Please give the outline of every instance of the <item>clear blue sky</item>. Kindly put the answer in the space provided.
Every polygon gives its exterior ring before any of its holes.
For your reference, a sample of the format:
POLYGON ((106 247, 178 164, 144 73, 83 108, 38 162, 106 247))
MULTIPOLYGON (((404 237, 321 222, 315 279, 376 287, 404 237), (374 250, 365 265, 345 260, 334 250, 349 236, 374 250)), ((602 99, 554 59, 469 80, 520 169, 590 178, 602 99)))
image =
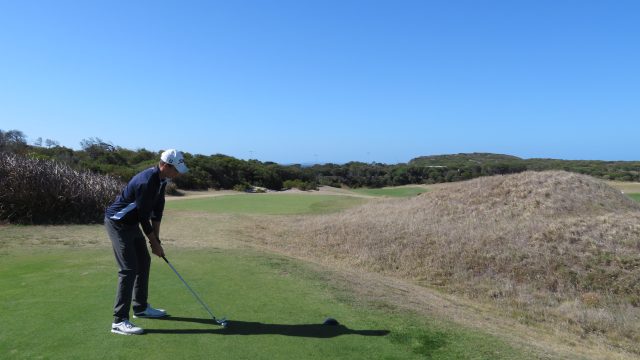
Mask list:
POLYGON ((32 143, 38 136, 77 149, 81 140, 95 136, 124 148, 157 150, 172 147, 196 154, 221 154, 283 163, 373 161, 389 163, 406 162, 415 156, 471 152, 493 152, 525 157, 613 160, 640 160, 640 1, 539 0, 523 1, 504 0, 380 1, 323 0, 187 1, 0 0, 0 130, 21 129, 32 143))

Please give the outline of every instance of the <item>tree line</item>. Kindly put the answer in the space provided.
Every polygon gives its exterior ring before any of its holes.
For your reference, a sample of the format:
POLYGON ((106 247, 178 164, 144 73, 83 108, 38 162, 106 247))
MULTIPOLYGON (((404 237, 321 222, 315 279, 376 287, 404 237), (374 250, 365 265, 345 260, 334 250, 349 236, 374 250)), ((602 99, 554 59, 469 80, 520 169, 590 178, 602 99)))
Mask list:
MULTIPOLYGON (((221 154, 207 155, 185 153, 185 159, 190 169, 189 173, 176 179, 175 184, 182 189, 232 189, 241 190, 259 187, 275 190, 296 187, 305 190, 314 189, 321 185, 357 187, 379 187, 423 183, 428 184, 466 180, 482 176, 517 173, 528 170, 563 170, 585 174, 608 180, 631 181, 640 181, 640 161, 586 161, 547 159, 522 159, 514 156, 482 153, 429 156, 416 158, 407 163, 393 164, 350 162, 343 164, 317 164, 312 166, 286 165, 255 160, 244 160, 221 154)), ((37 141, 32 145, 27 144, 26 136, 18 130, 0 131, 0 151, 20 154, 34 159, 55 160, 76 169, 111 175, 125 182, 138 172, 157 163, 160 152, 143 149, 131 150, 114 145, 99 138, 82 139, 80 151, 60 146, 55 140, 37 141)))

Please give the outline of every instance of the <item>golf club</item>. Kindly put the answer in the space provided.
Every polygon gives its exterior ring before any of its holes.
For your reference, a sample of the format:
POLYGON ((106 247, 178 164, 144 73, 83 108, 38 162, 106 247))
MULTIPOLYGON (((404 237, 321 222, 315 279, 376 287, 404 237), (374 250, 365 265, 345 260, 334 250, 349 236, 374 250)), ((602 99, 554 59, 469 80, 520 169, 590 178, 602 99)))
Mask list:
POLYGON ((205 309, 217 324, 223 327, 227 327, 227 322, 226 318, 217 319, 209 308, 200 298, 197 294, 187 283, 165 256, 161 256, 164 260, 188 289, 205 309))

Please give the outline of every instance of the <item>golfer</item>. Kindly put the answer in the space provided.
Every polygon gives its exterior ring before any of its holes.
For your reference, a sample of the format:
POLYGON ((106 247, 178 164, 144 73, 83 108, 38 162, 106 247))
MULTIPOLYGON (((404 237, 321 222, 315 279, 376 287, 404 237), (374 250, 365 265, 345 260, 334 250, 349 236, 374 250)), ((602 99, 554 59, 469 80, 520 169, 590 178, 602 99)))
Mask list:
POLYGON ((114 318, 111 329, 113 333, 129 335, 134 334, 141 334, 145 331, 128 321, 132 300, 134 317, 156 318, 167 316, 166 311, 153 308, 147 301, 149 276, 151 259, 145 243, 145 234, 149 242, 152 253, 160 257, 165 255, 159 239, 160 227, 165 201, 164 193, 167 180, 188 172, 182 153, 171 148, 161 154, 159 164, 143 171, 134 176, 114 202, 106 209, 104 223, 109 237, 112 243, 116 261, 119 268, 117 291, 113 314, 114 318))

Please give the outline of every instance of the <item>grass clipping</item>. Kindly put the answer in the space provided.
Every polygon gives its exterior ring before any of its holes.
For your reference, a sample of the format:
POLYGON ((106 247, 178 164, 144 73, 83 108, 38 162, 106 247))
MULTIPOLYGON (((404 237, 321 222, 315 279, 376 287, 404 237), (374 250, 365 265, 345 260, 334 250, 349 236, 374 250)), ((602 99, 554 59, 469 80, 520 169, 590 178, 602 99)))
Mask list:
POLYGON ((408 279, 476 299, 494 302, 525 323, 555 323, 580 333, 602 335, 636 353, 640 352, 636 343, 640 338, 639 311, 640 295, 640 206, 619 191, 592 177, 560 171, 546 171, 487 177, 459 183, 408 199, 379 201, 332 215, 290 218, 269 225, 277 236, 266 236, 262 241, 289 252, 408 279))

